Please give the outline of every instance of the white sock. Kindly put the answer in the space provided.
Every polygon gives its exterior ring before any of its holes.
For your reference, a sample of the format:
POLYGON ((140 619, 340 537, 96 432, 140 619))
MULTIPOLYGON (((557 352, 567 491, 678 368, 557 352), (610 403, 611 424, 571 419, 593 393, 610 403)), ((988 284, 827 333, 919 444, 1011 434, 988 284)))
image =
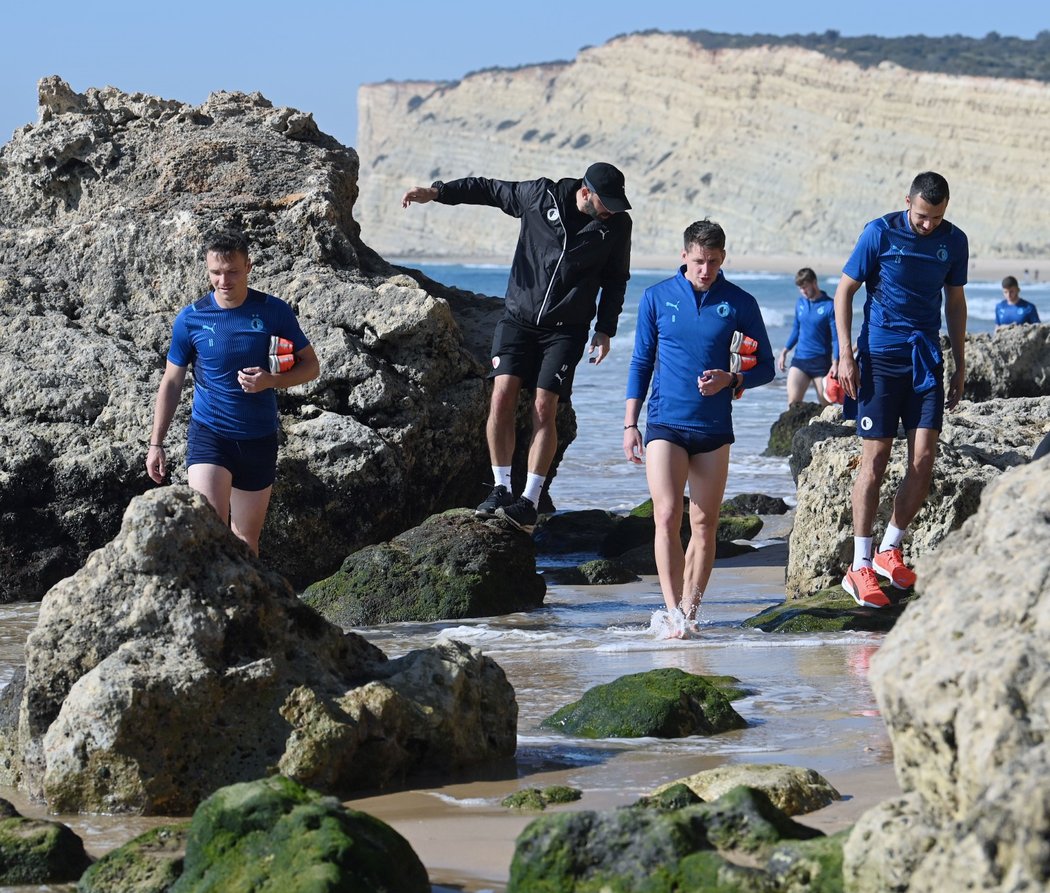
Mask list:
POLYGON ((852 570, 858 570, 862 567, 872 567, 871 559, 873 539, 871 536, 865 537, 854 536, 854 558, 852 566, 852 570))
POLYGON ((495 484, 504 486, 508 491, 511 490, 511 466, 497 466, 493 465, 492 468, 495 484))
POLYGON ((527 474, 525 487, 522 496, 530 501, 534 506, 538 505, 540 496, 546 475, 529 472, 527 474))
POLYGON ((895 527, 891 522, 887 527, 886 531, 878 551, 881 552, 891 549, 899 548, 903 540, 906 530, 895 527))

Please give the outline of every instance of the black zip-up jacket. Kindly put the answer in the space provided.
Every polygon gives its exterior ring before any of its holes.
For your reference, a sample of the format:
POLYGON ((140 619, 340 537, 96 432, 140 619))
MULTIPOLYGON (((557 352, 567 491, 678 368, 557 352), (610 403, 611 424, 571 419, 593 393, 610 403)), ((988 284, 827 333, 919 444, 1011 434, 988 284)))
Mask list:
POLYGON ((567 178, 555 182, 545 178, 516 182, 470 177, 447 182, 438 181, 431 185, 438 190, 437 202, 450 205, 467 204, 494 206, 522 221, 506 295, 506 310, 520 320, 546 329, 567 326, 589 327, 597 309, 596 331, 614 337, 629 275, 632 220, 626 212, 617 213, 603 222, 579 211, 575 199, 583 180, 567 178))

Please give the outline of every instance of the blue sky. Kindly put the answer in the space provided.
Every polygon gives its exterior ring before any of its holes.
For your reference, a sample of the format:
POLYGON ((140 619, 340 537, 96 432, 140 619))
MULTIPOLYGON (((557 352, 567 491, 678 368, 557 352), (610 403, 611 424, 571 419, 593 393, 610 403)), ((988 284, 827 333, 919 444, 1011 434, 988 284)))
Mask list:
POLYGON ((845 35, 962 34, 981 37, 990 31, 1028 38, 1050 27, 1050 3, 1022 0, 852 3, 842 0, 697 3, 672 0, 527 0, 523 3, 392 0, 291 0, 286 2, 223 0, 159 3, 55 0, 47 4, 15 3, 0 15, 0 142, 6 142, 15 128, 36 120, 36 82, 45 75, 58 74, 79 91, 108 85, 198 104, 214 89, 260 91, 274 103, 312 112, 320 127, 351 146, 356 142, 356 95, 359 84, 390 79, 454 79, 476 69, 572 58, 581 46, 599 44, 618 34, 645 29, 778 33, 838 31, 845 35))

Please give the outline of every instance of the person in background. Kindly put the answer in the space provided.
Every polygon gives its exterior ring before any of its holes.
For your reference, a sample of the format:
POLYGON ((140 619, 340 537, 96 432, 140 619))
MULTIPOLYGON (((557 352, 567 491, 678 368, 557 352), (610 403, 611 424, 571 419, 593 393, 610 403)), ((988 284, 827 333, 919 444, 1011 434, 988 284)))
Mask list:
POLYGON ((812 382, 819 402, 823 406, 829 402, 825 394, 824 378, 829 372, 834 373, 838 357, 838 344, 834 318, 834 302, 819 286, 816 274, 811 268, 806 267, 799 270, 794 281, 801 294, 796 303, 793 326, 787 342, 778 359, 779 370, 785 371, 788 352, 795 347, 794 357, 787 371, 787 401, 789 406, 805 399, 806 392, 812 382))
POLYGON ((966 285, 969 244, 964 232, 944 218, 949 198, 949 185, 943 176, 929 170, 916 176, 906 198, 906 210, 890 213, 867 224, 846 264, 834 298, 839 347, 838 378, 849 398, 844 414, 856 413, 858 434, 862 439, 861 461, 851 494, 855 556, 841 583, 858 604, 878 608, 891 604, 875 575, 887 577, 895 588, 907 589, 915 585, 915 572, 904 563, 901 547, 906 529, 928 497, 944 409, 954 409, 962 396, 965 377, 966 285), (879 547, 873 554, 873 529, 883 480, 899 425, 903 425, 908 445, 907 469, 894 497, 892 514, 879 547), (955 368, 945 394, 942 356, 940 347, 941 293, 955 368), (853 297, 863 283, 866 287, 864 314, 855 362, 852 339, 853 297))
POLYGON ((544 179, 516 182, 473 177, 411 188, 402 196, 402 207, 434 201, 448 205, 468 204, 493 206, 522 221, 508 283, 504 314, 494 330, 490 376, 493 382, 486 433, 495 486, 474 512, 480 518, 498 517, 523 532, 531 532, 538 521, 539 496, 557 449, 556 413, 559 401, 569 401, 575 369, 583 354, 591 321, 598 317, 590 344, 591 362, 599 365, 609 353, 629 278, 632 225, 623 174, 611 164, 599 162, 590 165, 582 178, 544 179), (515 445, 515 419, 521 388, 533 388, 531 436, 525 489, 516 499, 511 490, 511 468, 515 445))
POLYGON ((247 287, 251 264, 247 238, 238 231, 226 230, 209 235, 204 246, 205 265, 213 290, 177 314, 164 373, 158 390, 146 462, 147 473, 154 482, 163 484, 168 471, 164 442, 181 396, 188 367, 193 364, 194 388, 186 461, 188 484, 207 498, 225 524, 258 556, 260 538, 276 474, 279 423, 275 389, 286 388, 312 380, 320 374, 319 362, 292 309, 282 300, 247 287), (275 374, 268 369, 275 339, 285 339, 296 362, 286 371, 275 374))
POLYGON ((726 257, 724 232, 718 224, 706 219, 692 223, 685 231, 681 266, 677 274, 647 289, 641 300, 626 393, 623 448, 627 461, 640 465, 644 457, 655 522, 655 554, 661 590, 667 611, 665 635, 681 638, 695 629, 696 614, 711 574, 715 552, 720 509, 728 474, 730 446, 734 441, 732 410, 733 394, 768 383, 775 375, 773 353, 756 298, 728 281, 720 269, 726 257), (685 551, 681 539, 683 495, 688 485, 691 539, 685 551), (638 423, 647 392, 649 396, 644 443, 638 423), (736 365, 747 371, 729 371, 736 365))
POLYGON ((996 326, 1018 324, 1039 324, 1040 320, 1037 308, 1031 303, 1021 298, 1018 280, 1013 276, 1006 276, 1001 282, 1004 299, 996 305, 996 326))

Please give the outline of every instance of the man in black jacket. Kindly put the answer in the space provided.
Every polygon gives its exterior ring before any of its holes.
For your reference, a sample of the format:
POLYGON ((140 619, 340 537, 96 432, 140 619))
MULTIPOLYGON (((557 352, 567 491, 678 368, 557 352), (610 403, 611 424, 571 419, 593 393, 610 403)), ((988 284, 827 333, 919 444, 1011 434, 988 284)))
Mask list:
POLYGON ((558 401, 569 399, 575 368, 582 357, 592 319, 598 316, 589 350, 592 362, 599 365, 609 352, 629 277, 631 224, 623 174, 610 163, 592 163, 582 179, 503 181, 474 177, 409 189, 401 199, 404 209, 415 203, 470 204, 494 206, 522 221, 508 284, 504 313, 494 332, 492 355, 493 388, 486 430, 495 486, 475 512, 481 518, 497 517, 528 533, 536 525, 539 496, 558 444, 555 423, 558 401), (511 465, 515 442, 514 420, 521 387, 534 388, 532 430, 525 490, 516 499, 511 492, 511 465))

